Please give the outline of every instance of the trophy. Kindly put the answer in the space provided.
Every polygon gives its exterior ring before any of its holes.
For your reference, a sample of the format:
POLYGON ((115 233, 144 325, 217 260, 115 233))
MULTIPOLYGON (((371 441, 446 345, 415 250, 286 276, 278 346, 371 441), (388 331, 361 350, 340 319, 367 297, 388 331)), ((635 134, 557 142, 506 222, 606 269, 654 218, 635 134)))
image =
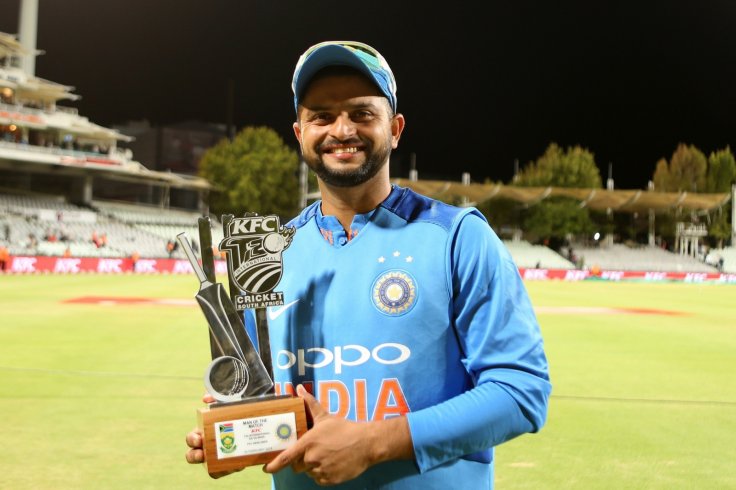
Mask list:
POLYGON ((307 429, 307 418, 303 399, 290 395, 274 395, 274 388, 266 307, 283 305, 283 293, 274 291, 282 275, 282 251, 288 247, 295 229, 280 226, 278 216, 259 216, 250 212, 240 219, 228 214, 223 217, 224 238, 218 248, 227 251, 229 296, 221 283, 216 282, 210 218, 201 216, 198 221, 202 260, 201 267, 185 232, 176 235, 201 285, 195 297, 208 323, 211 355, 212 360, 205 372, 204 381, 207 392, 217 401, 198 411, 198 426, 202 431, 206 470, 212 474, 269 462, 280 452, 295 442, 307 429), (251 308, 255 313, 254 324, 246 328, 245 316, 251 308))

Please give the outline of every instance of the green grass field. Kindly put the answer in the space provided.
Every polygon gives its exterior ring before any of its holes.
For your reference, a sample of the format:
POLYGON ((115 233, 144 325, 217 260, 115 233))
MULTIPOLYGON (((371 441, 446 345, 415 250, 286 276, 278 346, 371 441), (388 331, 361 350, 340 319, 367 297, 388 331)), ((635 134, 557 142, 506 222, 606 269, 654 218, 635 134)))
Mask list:
MULTIPOLYGON (((192 299, 198 286, 194 276, 0 275, 0 428, 5 446, 0 463, 0 489, 108 489, 269 488, 269 479, 257 466, 220 480, 211 480, 201 466, 186 465, 184 435, 193 427, 204 389, 201 379, 209 357, 206 326, 197 305, 128 305, 64 303, 69 299, 91 296, 192 299)), ((542 327, 554 385, 547 426, 538 434, 523 436, 496 448, 496 489, 736 489, 736 309, 731 305, 736 292, 734 285, 613 283, 527 282, 542 327), (645 312, 615 312, 615 308, 639 308, 645 312)))

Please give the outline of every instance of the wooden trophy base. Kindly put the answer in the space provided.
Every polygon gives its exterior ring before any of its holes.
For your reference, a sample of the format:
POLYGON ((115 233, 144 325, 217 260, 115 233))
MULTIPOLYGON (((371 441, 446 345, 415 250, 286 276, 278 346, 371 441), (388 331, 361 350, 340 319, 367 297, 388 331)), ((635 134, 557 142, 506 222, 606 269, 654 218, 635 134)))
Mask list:
POLYGON ((205 455, 205 467, 209 474, 238 470, 249 466, 268 463, 277 455, 292 444, 307 431, 307 420, 304 402, 301 398, 290 395, 281 395, 229 403, 214 404, 198 410, 198 426, 203 432, 203 447, 205 455))

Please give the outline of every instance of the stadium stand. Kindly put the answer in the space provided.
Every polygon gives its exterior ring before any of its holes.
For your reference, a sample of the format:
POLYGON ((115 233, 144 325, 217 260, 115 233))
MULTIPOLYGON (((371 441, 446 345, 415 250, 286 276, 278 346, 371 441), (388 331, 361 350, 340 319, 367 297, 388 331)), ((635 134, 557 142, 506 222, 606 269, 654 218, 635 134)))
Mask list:
POLYGON ((730 273, 736 273, 736 247, 732 246, 719 249, 711 249, 705 259, 706 263, 718 268, 719 259, 723 260, 721 272, 730 273))
MULTIPOLYGON (((168 249, 167 244, 175 241, 178 234, 185 231, 198 250, 197 212, 189 210, 166 209, 152 205, 93 200, 90 207, 82 207, 70 203, 62 197, 37 194, 16 194, 6 191, 0 193, 0 243, 6 244, 11 255, 31 255, 120 258, 135 255, 147 258, 185 258, 185 254, 178 246, 173 250, 168 249)), ((736 273, 736 247, 712 249, 704 259, 672 253, 657 247, 616 244, 595 246, 573 245, 573 252, 563 249, 558 253, 546 246, 532 244, 519 238, 504 241, 516 265, 521 268, 564 269, 587 269, 596 268, 613 270, 677 272, 717 272, 736 273)), ((223 238, 222 226, 218 219, 211 215, 213 242, 216 246, 223 238)))
MULTIPOLYGON (((197 224, 198 212, 167 209, 151 206, 95 201, 92 208, 84 208, 67 202, 62 197, 0 193, 0 241, 6 242, 11 255, 35 255, 87 257, 129 257, 136 251, 141 257, 158 258, 168 257, 167 242, 176 240, 176 235, 185 231, 191 240, 196 241, 198 236, 197 224)), ((220 223, 213 217, 213 243, 218 244, 223 235, 220 223)), ((177 248, 170 255, 175 258, 185 258, 184 252, 177 248)))
POLYGON ((504 243, 511 254, 514 261, 518 267, 523 268, 569 269, 575 269, 576 265, 548 247, 541 245, 535 245, 523 240, 504 240, 504 243))
POLYGON ((591 268, 595 267, 612 270, 647 271, 696 272, 717 272, 716 268, 709 265, 693 257, 673 253, 658 247, 646 246, 631 247, 621 244, 614 244, 609 246, 589 247, 581 246, 575 247, 575 253, 582 258, 585 268, 591 268))
MULTIPOLYGON (((143 240, 136 250, 144 257, 168 257, 169 253, 166 246, 169 241, 176 243, 176 236, 184 231, 198 251, 198 235, 197 220, 200 214, 192 211, 168 209, 146 205, 99 201, 93 201, 92 205, 99 213, 112 219, 117 220, 141 232, 144 236, 143 240)), ((222 225, 215 217, 211 216, 213 244, 217 244, 223 239, 222 225)), ((171 258, 185 258, 184 252, 176 246, 171 254, 171 258)))

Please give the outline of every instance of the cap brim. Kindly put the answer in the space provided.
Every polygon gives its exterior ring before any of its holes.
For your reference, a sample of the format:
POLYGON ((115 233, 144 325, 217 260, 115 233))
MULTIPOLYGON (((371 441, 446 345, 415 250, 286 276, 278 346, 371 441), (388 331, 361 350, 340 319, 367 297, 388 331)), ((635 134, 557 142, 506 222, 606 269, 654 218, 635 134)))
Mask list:
POLYGON ((307 57, 296 76, 294 83, 295 99, 295 103, 298 104, 302 97, 309 83, 316 74, 324 68, 331 66, 345 66, 353 68, 359 71, 375 84, 383 94, 382 85, 382 81, 377 78, 358 56, 354 54, 351 50, 338 45, 328 45, 317 49, 307 57))

